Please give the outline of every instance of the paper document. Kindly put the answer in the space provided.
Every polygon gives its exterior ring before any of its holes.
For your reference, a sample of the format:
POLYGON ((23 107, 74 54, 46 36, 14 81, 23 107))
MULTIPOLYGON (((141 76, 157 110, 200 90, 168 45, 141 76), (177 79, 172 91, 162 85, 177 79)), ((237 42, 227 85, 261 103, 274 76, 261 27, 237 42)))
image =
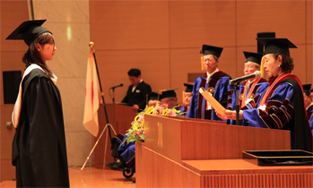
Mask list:
POLYGON ((210 92, 207 91, 206 92, 202 86, 199 90, 199 91, 202 95, 211 105, 219 114, 224 115, 225 108, 214 98, 210 92))

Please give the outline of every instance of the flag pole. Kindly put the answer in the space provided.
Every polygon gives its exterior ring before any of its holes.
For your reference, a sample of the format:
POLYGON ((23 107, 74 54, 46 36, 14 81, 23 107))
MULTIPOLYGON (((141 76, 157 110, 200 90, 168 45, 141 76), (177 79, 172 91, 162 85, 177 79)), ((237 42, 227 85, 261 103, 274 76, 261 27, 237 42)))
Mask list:
MULTIPOLYGON (((110 140, 111 142, 112 137, 110 128, 112 129, 115 135, 116 135, 116 133, 113 127, 109 122, 109 120, 106 108, 106 104, 104 98, 104 97, 102 94, 102 86, 98 69, 95 53, 94 46, 94 42, 90 41, 92 42, 89 42, 90 51, 93 55, 96 69, 101 95, 103 103, 104 110, 107 123, 103 130, 102 131, 100 135, 95 143, 95 144, 90 152, 81 169, 82 170, 83 170, 86 164, 94 150, 102 136, 106 129, 108 129, 108 132, 110 140)), ((107 140, 106 138, 105 143, 105 149, 104 160, 106 156, 107 140)), ((105 160, 104 161, 105 163, 105 160)))

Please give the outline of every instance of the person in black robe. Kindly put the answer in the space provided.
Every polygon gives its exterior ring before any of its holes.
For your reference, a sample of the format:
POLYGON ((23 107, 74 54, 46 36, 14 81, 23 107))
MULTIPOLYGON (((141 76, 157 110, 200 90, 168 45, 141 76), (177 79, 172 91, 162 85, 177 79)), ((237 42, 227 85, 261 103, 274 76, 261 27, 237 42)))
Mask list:
POLYGON ((13 124, 16 128, 13 142, 12 155, 12 163, 16 168, 16 187, 69 187, 69 181, 65 134, 64 129, 64 124, 60 92, 55 84, 57 78, 46 65, 46 60, 52 60, 56 49, 54 39, 52 33, 41 26, 46 20, 33 20, 24 22, 6 39, 15 40, 23 40, 29 47, 22 60, 27 66, 21 81, 19 93, 13 110, 12 117, 13 124))
POLYGON ((131 83, 131 84, 128 89, 127 94, 121 102, 126 104, 132 106, 135 110, 140 111, 146 108, 146 95, 150 93, 151 93, 151 88, 149 84, 145 83, 141 77, 141 71, 138 69, 130 69, 128 72, 129 79, 131 83))

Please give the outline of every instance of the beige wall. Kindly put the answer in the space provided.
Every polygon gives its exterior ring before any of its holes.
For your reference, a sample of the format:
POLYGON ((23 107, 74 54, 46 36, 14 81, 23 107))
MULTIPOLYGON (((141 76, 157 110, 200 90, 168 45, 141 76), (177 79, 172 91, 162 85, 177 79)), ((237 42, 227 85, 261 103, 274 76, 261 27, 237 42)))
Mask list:
POLYGON ((82 165, 90 152, 92 143, 91 136, 84 128, 82 124, 83 116, 85 89, 85 79, 87 63, 87 58, 89 54, 89 46, 88 48, 90 34, 89 23, 89 0, 83 0, 78 1, 72 0, 43 0, 33 0, 34 14, 35 19, 47 19, 47 22, 43 26, 50 30, 53 34, 55 38, 57 49, 56 54, 51 62, 48 63, 54 73, 57 75, 58 79, 57 85, 61 93, 65 125, 66 140, 67 146, 68 162, 69 166, 82 165))
MULTIPOLYGON (((287 37, 299 47, 295 50, 290 50, 295 62, 295 72, 303 83, 313 83, 312 46, 312 0, 274 1, 238 1, 233 0, 223 1, 122 1, 68 0, 64 1, 48 0, 33 0, 35 19, 48 19, 43 26, 52 31, 55 37, 58 50, 53 61, 47 63, 59 78, 58 85, 62 97, 65 123, 69 165, 82 165, 90 151, 92 146, 90 134, 82 127, 85 86, 86 63, 89 52, 88 44, 90 40, 95 42, 96 54, 106 103, 112 103, 109 93, 109 87, 123 83, 124 87, 115 89, 115 101, 121 101, 125 94, 129 84, 127 72, 130 68, 136 67, 141 69, 144 80, 152 86, 153 91, 168 88, 179 88, 177 92, 180 103, 182 101, 181 93, 184 88, 182 83, 187 82, 187 73, 201 73, 199 52, 202 44, 214 45, 224 47, 220 62, 219 68, 234 77, 241 76, 244 62, 244 57, 242 51, 256 51, 256 33, 269 31, 276 32, 276 37, 287 37)), ((0 1, 1 9, 1 72, 5 70, 23 70, 24 66, 21 62, 21 58, 27 47, 22 41, 5 41, 4 38, 23 21, 28 19, 28 9, 26 0, 22 1, 0 1)), ((14 168, 10 166, 11 150, 10 150, 14 129, 5 129, 5 123, 11 121, 10 116, 13 105, 3 105, 2 75, 0 79, 1 119, 1 180, 14 178, 14 168)))

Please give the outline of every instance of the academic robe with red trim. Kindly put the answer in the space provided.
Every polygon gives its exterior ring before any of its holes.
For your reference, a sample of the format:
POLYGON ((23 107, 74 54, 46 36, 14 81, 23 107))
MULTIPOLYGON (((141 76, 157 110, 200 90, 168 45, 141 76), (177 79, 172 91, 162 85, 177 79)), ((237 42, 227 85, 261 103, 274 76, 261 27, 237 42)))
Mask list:
POLYGON ((313 136, 313 102, 312 102, 307 109, 307 115, 308 121, 311 131, 311 132, 313 136))
MULTIPOLYGON (((240 107, 241 110, 245 109, 249 109, 254 108, 259 104, 261 96, 268 88, 268 84, 266 80, 264 79, 260 79, 256 84, 249 98, 251 101, 247 104, 242 107, 243 98, 245 85, 239 85, 239 101, 238 103, 241 108, 240 107)), ((236 89, 234 85, 229 85, 228 90, 227 109, 230 110, 236 110, 236 89)), ((230 124, 236 124, 236 120, 228 120, 227 123, 230 124)), ((249 92, 253 86, 249 86, 251 87, 247 90, 247 96, 249 92)), ((239 125, 243 125, 243 121, 241 120, 239 120, 239 125)), ((253 83, 250 84, 253 85, 253 83)))
POLYGON ((222 106, 226 107, 227 103, 227 94, 229 82, 231 78, 230 76, 225 73, 221 71, 218 71, 211 76, 207 84, 207 82, 206 73, 204 77, 199 77, 195 80, 193 88, 193 95, 191 99, 190 107, 189 111, 185 117, 192 118, 208 119, 213 120, 221 120, 215 113, 215 109, 211 110, 207 110, 207 102, 199 92, 199 89, 202 87, 206 90, 210 92, 218 102, 222 104, 222 106))
POLYGON ((291 149, 302 149, 312 151, 312 135, 309 129, 307 121, 306 114, 304 106, 303 94, 299 83, 295 79, 291 78, 286 78, 275 85, 265 103, 266 107, 265 111, 259 108, 261 107, 256 108, 243 110, 243 124, 253 127, 270 128, 287 130, 291 130, 291 149))
POLYGON ((12 163, 16 168, 16 180, 17 187, 69 187, 69 182, 67 158, 64 125, 61 98, 58 88, 48 76, 41 69, 34 69, 25 77, 22 83, 22 103, 19 121, 13 141, 12 156, 12 163))

